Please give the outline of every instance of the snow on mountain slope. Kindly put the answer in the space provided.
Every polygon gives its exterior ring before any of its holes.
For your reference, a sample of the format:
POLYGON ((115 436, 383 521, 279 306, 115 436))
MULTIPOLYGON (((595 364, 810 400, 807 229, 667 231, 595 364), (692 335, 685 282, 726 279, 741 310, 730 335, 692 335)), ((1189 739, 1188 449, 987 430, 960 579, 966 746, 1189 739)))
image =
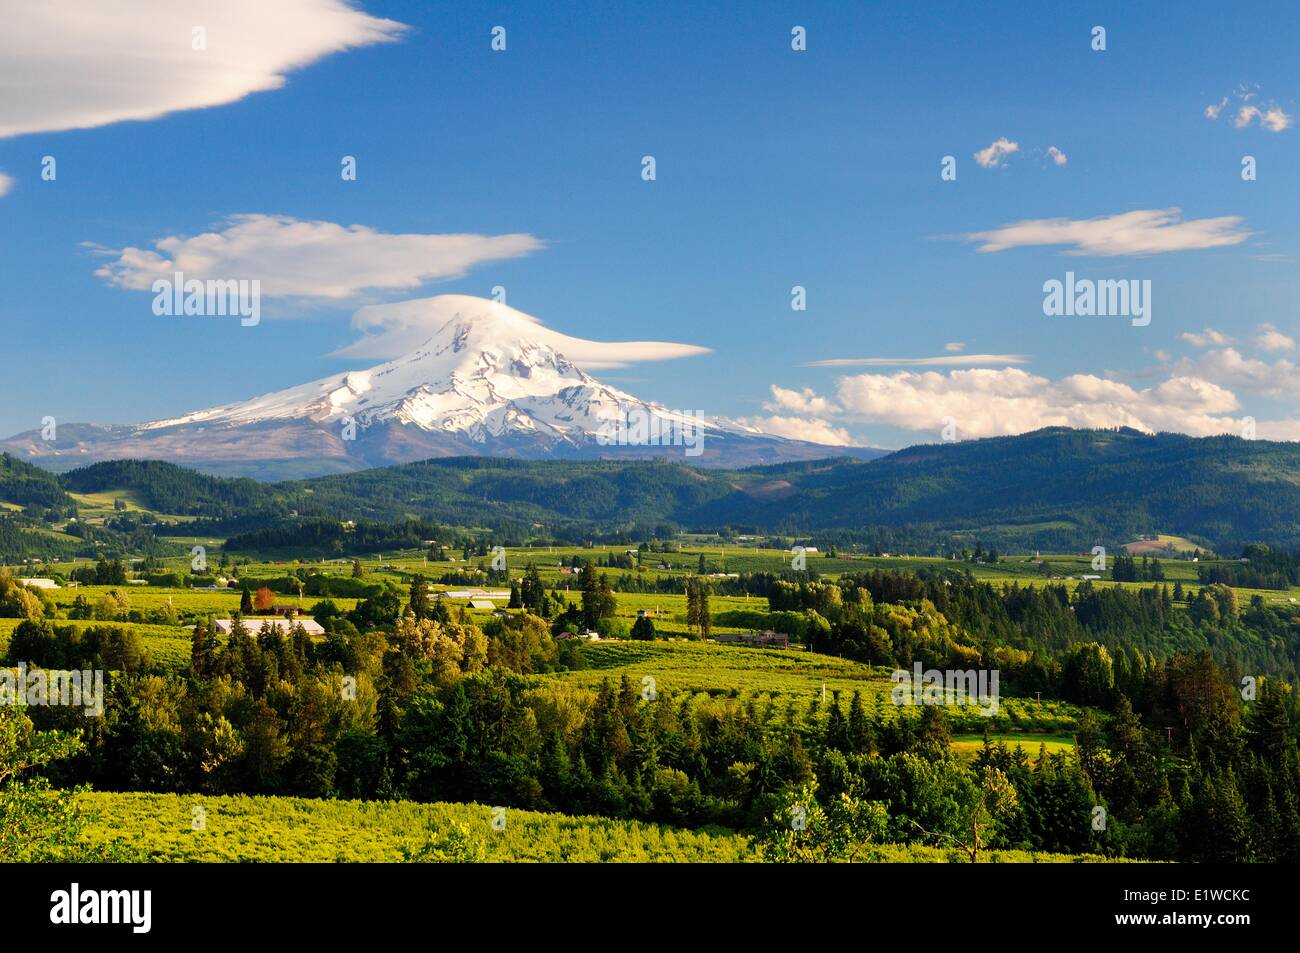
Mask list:
POLYGON ((595 437, 631 408, 667 421, 752 433, 758 432, 729 423, 712 423, 647 403, 598 381, 574 365, 555 347, 570 339, 537 323, 534 319, 504 304, 466 296, 442 296, 431 301, 446 321, 415 351, 367 370, 347 372, 245 401, 140 425, 141 431, 193 425, 240 425, 282 420, 308 420, 318 423, 354 421, 360 429, 388 420, 430 431, 465 434, 477 441, 518 431, 540 433, 557 440, 581 441, 595 437))
POLYGON ((604 344, 569 337, 506 305, 470 296, 446 295, 400 305, 418 309, 402 332, 409 340, 416 330, 423 342, 403 355, 365 370, 350 371, 246 400, 142 424, 121 426, 60 425, 57 441, 42 441, 35 430, 0 442, 0 448, 59 470, 103 459, 160 458, 217 472, 267 476, 307 475, 442 456, 476 454, 529 457, 564 456, 682 456, 687 463, 734 466, 843 455, 875 456, 876 452, 814 444, 771 436, 737 422, 663 407, 604 384, 581 369, 567 354, 576 352, 595 365, 615 366, 630 354, 698 353, 704 349, 650 342, 604 344))

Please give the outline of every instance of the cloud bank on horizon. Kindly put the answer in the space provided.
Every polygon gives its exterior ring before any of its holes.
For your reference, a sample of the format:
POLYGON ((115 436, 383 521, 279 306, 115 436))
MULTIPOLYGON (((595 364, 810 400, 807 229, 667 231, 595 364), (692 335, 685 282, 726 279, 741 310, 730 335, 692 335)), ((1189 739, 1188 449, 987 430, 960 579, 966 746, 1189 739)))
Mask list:
MULTIPOLYGON (((1149 387, 1137 387, 1112 375, 1074 374, 1054 380, 1016 367, 959 369, 947 372, 902 370, 892 374, 864 374, 839 377, 833 397, 818 395, 812 388, 792 389, 774 385, 764 407, 773 417, 752 419, 756 427, 770 419, 789 436, 797 436, 796 420, 814 433, 842 436, 841 445, 853 444, 845 425, 877 424, 932 438, 941 431, 945 417, 955 421, 961 439, 1010 435, 1052 426, 1083 428, 1128 427, 1147 432, 1175 431, 1197 436, 1241 433, 1254 418, 1236 413, 1243 407, 1237 391, 1285 400, 1300 399, 1300 365, 1284 356, 1269 360, 1243 355, 1222 332, 1207 327, 1202 333, 1185 332, 1181 338, 1198 350, 1195 354, 1165 361, 1152 371, 1166 379, 1149 387)), ((1264 322, 1251 340, 1262 352, 1289 353, 1297 349, 1296 340, 1264 322)), ((1300 419, 1279 419, 1253 422, 1258 437, 1280 440, 1300 440, 1300 419)))

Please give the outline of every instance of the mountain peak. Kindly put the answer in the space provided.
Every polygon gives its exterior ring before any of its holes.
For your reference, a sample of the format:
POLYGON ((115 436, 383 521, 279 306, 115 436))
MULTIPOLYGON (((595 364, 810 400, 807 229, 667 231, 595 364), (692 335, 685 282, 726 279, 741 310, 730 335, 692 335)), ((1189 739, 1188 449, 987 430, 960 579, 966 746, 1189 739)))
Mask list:
POLYGON ((463 295, 445 295, 360 310, 357 322, 369 339, 395 355, 369 368, 352 370, 250 399, 133 426, 104 428, 76 425, 73 440, 48 443, 28 434, 2 442, 28 458, 69 465, 130 457, 158 457, 230 473, 317 473, 448 455, 491 454, 510 456, 685 456, 690 463, 737 465, 840 455, 845 450, 768 436, 739 424, 647 402, 591 377, 578 363, 614 366, 644 353, 649 360, 674 355, 665 349, 699 348, 655 342, 600 343, 567 336, 504 303, 463 295), (301 468, 266 470, 259 461, 301 461, 301 468), (610 433, 631 434, 637 421, 636 439, 609 441, 610 433))

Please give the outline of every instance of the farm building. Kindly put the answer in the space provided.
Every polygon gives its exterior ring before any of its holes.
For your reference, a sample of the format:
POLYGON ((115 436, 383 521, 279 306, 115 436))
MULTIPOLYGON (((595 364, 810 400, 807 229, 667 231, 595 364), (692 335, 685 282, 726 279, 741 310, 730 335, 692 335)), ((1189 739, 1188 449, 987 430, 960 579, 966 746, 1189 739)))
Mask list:
POLYGON ((23 586, 44 590, 57 589, 61 587, 53 580, 48 578, 20 578, 19 581, 23 586))
MULTIPOLYGON (((446 598, 472 600, 476 599, 497 600, 509 600, 511 593, 507 590, 488 590, 480 588, 468 588, 470 589, 449 590, 442 593, 446 598)), ((434 596, 439 595, 435 591, 434 596)))
MULTIPOLYGON (((300 625, 310 636, 319 636, 324 634, 324 628, 313 619, 306 618, 290 619, 275 617, 249 617, 241 620, 247 632, 255 635, 260 631, 263 625, 268 623, 282 634, 289 634, 295 626, 300 625)), ((229 619, 214 620, 213 626, 217 634, 229 635, 233 626, 233 620, 229 619)))

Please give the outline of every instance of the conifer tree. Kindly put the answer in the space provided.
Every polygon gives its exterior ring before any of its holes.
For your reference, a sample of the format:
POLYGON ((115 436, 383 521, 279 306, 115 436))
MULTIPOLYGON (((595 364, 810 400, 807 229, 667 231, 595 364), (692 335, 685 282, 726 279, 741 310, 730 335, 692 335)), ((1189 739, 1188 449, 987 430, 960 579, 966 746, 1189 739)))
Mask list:
POLYGON ((412 580, 410 588, 408 609, 415 618, 417 622, 429 617, 431 606, 428 585, 423 575, 417 573, 412 580))

